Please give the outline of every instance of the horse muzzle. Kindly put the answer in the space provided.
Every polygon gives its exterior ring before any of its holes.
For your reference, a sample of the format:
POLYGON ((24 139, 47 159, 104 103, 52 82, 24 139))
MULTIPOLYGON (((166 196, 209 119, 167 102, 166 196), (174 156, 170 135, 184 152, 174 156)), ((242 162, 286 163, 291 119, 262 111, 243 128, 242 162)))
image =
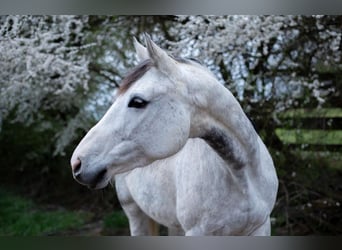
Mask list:
POLYGON ((92 189, 100 189, 105 187, 108 183, 108 173, 107 168, 102 168, 96 171, 86 171, 89 170, 87 169, 79 158, 76 159, 71 161, 72 172, 74 179, 78 182, 83 185, 85 185, 92 189))

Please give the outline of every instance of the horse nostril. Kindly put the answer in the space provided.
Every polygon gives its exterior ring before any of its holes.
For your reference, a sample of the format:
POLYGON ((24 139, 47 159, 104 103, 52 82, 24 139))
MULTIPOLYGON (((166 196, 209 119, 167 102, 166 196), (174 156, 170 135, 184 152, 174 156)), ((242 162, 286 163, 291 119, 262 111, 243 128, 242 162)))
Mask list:
POLYGON ((72 170, 74 174, 74 175, 78 175, 80 173, 81 167, 81 163, 80 159, 78 159, 73 163, 72 164, 72 170))

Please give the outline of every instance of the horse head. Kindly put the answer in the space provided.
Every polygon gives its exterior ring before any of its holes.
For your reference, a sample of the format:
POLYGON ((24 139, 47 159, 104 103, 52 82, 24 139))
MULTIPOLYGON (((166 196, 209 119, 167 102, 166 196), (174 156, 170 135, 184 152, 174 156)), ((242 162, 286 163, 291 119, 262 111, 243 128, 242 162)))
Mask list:
POLYGON ((75 179, 82 184, 95 188, 104 188, 108 183, 113 175, 131 170, 138 167, 146 166, 156 160, 168 157, 179 151, 185 144, 191 133, 192 105, 187 98, 189 90, 185 82, 194 80, 194 73, 198 78, 202 75, 208 75, 193 62, 183 63, 173 58, 158 46, 146 35, 146 48, 135 40, 134 42, 137 54, 142 62, 124 79, 115 101, 100 121, 89 131, 76 148, 71 159, 72 172, 75 179))

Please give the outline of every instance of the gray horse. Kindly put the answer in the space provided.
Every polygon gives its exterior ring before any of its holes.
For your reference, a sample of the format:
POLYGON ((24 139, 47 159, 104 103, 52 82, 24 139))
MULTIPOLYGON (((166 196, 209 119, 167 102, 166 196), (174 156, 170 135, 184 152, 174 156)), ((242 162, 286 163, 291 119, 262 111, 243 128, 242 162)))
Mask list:
POLYGON ((146 48, 135 40, 136 51, 141 62, 133 72, 124 80, 116 100, 101 120, 84 137, 73 153, 71 164, 74 177, 78 182, 93 188, 103 188, 115 177, 117 193, 123 208, 129 219, 131 235, 148 235, 150 219, 166 226, 175 234, 194 235, 270 235, 270 215, 276 199, 278 181, 271 156, 239 104, 230 91, 220 84, 211 72, 196 62, 189 60, 177 60, 171 57, 146 36, 146 48))

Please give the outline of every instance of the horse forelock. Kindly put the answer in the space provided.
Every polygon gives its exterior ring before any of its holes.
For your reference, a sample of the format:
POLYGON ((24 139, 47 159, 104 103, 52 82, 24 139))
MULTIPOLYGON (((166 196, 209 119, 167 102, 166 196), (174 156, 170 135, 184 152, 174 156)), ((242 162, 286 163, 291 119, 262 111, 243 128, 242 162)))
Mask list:
POLYGON ((123 94, 124 93, 138 80, 149 70, 153 67, 154 63, 153 62, 151 59, 148 59, 142 62, 138 65, 123 79, 118 91, 119 95, 123 94))
MULTIPOLYGON (((149 59, 145 60, 139 64, 123 79, 121 84, 120 85, 118 93, 120 95, 124 94, 134 83, 138 80, 148 71, 155 65, 152 59, 149 59)), ((197 63, 198 65, 202 65, 201 64, 198 60, 192 58, 188 58, 172 57, 172 58, 178 62, 186 64, 190 64, 197 63)))

